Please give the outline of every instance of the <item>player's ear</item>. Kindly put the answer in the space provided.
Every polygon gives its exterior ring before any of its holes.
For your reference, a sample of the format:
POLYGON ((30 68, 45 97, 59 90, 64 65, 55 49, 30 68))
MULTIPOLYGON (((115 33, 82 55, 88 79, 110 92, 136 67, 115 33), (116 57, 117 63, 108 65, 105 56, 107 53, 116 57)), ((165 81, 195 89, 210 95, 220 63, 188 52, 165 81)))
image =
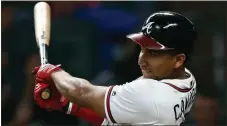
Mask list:
POLYGON ((181 67, 184 63, 186 59, 186 58, 185 54, 177 54, 175 57, 175 68, 177 68, 181 67))

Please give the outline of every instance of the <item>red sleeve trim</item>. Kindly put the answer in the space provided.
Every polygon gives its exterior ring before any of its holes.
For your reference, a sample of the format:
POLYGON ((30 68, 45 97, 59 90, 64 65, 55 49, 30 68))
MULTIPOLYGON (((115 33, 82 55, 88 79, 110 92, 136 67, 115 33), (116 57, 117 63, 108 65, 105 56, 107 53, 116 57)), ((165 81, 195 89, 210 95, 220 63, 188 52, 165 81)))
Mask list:
POLYGON ((108 92, 106 101, 107 113, 110 119, 113 123, 117 123, 116 122, 113 117, 110 109, 110 96, 114 86, 111 86, 108 92))
POLYGON ((167 84, 180 92, 184 92, 182 93, 189 92, 192 88, 193 86, 190 88, 183 89, 176 86, 172 84, 168 83, 165 84, 167 84))

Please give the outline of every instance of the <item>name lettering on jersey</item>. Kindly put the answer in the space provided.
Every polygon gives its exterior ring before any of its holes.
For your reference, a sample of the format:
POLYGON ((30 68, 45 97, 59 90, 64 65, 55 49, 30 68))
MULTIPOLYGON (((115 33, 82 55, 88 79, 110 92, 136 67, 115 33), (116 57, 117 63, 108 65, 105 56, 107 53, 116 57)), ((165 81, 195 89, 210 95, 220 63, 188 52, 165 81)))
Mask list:
MULTIPOLYGON (((192 88, 192 89, 186 97, 187 98, 182 99, 179 104, 177 104, 174 106, 175 120, 177 120, 183 116, 185 114, 187 114, 185 112, 189 106, 190 106, 194 103, 196 92, 196 88, 192 88)), ((194 82, 191 82, 191 85, 194 85, 194 82)))

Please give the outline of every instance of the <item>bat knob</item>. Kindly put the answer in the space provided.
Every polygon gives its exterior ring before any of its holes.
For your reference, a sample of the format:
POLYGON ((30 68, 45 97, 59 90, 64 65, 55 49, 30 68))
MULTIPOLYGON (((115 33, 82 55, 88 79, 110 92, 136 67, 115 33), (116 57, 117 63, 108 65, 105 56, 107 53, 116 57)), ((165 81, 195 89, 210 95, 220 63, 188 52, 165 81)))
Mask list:
POLYGON ((51 96, 51 90, 47 88, 45 89, 43 89, 41 93, 41 98, 45 100, 48 100, 51 96))

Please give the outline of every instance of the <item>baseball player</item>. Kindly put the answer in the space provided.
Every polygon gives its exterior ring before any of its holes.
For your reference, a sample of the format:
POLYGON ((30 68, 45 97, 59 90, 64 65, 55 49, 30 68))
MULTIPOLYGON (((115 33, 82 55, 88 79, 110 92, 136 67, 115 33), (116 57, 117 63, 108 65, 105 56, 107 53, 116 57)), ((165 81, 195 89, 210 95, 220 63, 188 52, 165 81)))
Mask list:
POLYGON ((84 79, 72 76, 61 68, 60 65, 56 65, 48 64, 43 67, 36 67, 33 72, 36 74, 36 86, 34 90, 35 100, 41 108, 49 110, 58 110, 84 119, 96 125, 116 125, 120 124, 139 125, 179 125, 185 121, 185 115, 190 111, 195 99, 196 89, 196 81, 192 73, 185 67, 185 63, 188 59, 188 55, 191 51, 193 44, 193 42, 196 38, 196 31, 191 21, 180 14, 174 12, 164 11, 160 11, 150 15, 145 22, 140 32, 126 36, 141 47, 141 50, 138 60, 138 64, 142 72, 142 76, 135 80, 121 85, 114 85, 109 87, 92 85, 90 82, 84 79), (46 93, 42 92, 49 87, 52 91, 49 99, 45 99, 46 93))

